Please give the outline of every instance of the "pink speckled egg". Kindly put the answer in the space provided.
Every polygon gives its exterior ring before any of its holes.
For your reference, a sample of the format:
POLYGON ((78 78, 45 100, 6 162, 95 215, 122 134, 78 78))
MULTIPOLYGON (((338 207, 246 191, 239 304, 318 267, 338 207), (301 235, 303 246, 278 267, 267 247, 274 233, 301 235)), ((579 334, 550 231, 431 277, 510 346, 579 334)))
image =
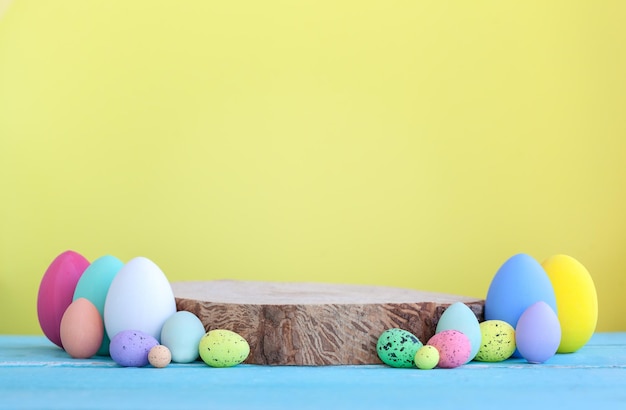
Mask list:
POLYGON ((472 348, 470 340, 465 334, 456 330, 446 330, 436 334, 428 341, 427 345, 433 346, 439 351, 440 357, 438 367, 443 368, 455 368, 467 363, 471 354, 472 348))

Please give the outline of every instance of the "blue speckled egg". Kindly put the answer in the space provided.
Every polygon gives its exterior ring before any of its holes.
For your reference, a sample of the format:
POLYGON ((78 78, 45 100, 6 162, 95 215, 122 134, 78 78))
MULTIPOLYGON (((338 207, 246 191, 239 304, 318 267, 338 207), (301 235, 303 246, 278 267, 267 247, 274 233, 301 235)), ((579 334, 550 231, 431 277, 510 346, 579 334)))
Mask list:
POLYGON ((413 334, 405 330, 397 328, 393 328, 385 331, 381 334, 377 342, 377 353, 382 362, 390 366, 400 368, 406 368, 413 367, 416 353, 424 344, 413 334))

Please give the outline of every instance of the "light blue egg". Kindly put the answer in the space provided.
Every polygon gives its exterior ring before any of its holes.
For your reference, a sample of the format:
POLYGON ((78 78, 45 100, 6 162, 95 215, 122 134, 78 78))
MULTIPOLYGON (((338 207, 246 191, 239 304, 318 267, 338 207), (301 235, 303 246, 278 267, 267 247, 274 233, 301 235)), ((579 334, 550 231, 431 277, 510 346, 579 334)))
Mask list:
POLYGON ((163 325, 161 332, 161 344, 165 346, 170 350, 173 362, 180 363, 189 363, 195 361, 199 355, 199 345, 200 341, 206 332, 203 324, 199 318, 191 312, 185 311, 178 311, 169 317, 163 325))
POLYGON ((448 307, 439 319, 436 329, 436 334, 446 330, 456 330, 467 336, 471 344, 471 352, 467 362, 471 361, 479 351, 482 339, 480 325, 476 316, 472 310, 468 306, 461 302, 456 302, 448 307))
POLYGON ((517 254, 508 259, 500 268, 495 275, 490 285, 485 302, 484 320, 503 320, 515 328, 519 318, 528 307, 537 302, 542 301, 549 305, 557 313, 555 293, 549 277, 541 265, 533 258, 526 254, 517 254))
MULTIPOLYGON (((107 294, 112 281, 123 265, 122 261, 115 257, 110 255, 105 255, 95 260, 89 265, 80 278, 74 291, 73 300, 80 298, 86 298, 96 307, 101 317, 104 318, 104 307, 107 294)), ((109 355, 109 348, 110 340, 108 335, 104 332, 103 340, 97 354, 104 356, 109 355)))

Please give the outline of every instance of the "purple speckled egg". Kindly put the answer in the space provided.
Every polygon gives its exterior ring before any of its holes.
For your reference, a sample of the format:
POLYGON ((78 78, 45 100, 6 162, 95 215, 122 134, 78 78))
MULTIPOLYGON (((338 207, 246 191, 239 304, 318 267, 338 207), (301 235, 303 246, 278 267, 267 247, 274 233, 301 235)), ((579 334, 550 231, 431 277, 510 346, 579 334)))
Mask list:
POLYGON ((150 349, 159 344, 156 338, 146 333, 135 330, 126 330, 118 333, 112 338, 109 347, 111 358, 118 364, 125 367, 142 367, 148 365, 149 361, 148 357, 150 349))
POLYGON ((472 349, 471 340, 464 334, 456 330, 446 330, 432 336, 427 345, 433 346, 439 351, 440 357, 438 367, 443 368, 456 368, 468 362, 472 349))

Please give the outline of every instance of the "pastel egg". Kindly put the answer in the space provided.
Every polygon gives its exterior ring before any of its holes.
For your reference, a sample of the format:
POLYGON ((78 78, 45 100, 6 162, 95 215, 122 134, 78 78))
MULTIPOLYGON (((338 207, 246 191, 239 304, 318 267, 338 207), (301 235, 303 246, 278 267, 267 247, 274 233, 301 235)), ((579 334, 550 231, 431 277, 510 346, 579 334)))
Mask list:
POLYGON ((144 332, 133 330, 126 330, 116 334, 111 340, 110 346, 110 355, 113 360, 121 366, 128 367, 141 367, 146 366, 149 362, 148 356, 151 349, 159 344, 157 340, 152 336, 144 332))
POLYGON ((104 332, 102 319, 96 307, 87 299, 80 298, 72 302, 66 310, 62 318, 60 326, 60 335, 63 346, 66 352, 73 358, 89 358, 96 354, 101 344, 104 332))
POLYGON ((394 327, 383 332, 378 339, 376 348, 378 356, 382 362, 392 367, 403 368, 413 367, 416 352, 423 346, 422 342, 414 335, 408 331, 394 327))
POLYGON ((456 330, 446 330, 432 336, 426 345, 434 346, 439 353, 440 358, 439 359, 438 367, 443 368, 455 368, 467 363, 469 357, 471 353, 471 343, 468 337, 462 333, 456 330))
POLYGON ((424 345, 416 352, 414 360, 416 367, 420 369, 427 370, 435 368, 439 364, 440 356, 437 348, 431 345, 424 345))
MULTIPOLYGON (((105 255, 93 261, 85 270, 78 281, 73 297, 74 302, 80 298, 87 298, 97 309, 101 318, 104 318, 104 307, 107 294, 111 283, 114 277, 123 266, 123 262, 111 255, 105 255)), ((100 346, 97 352, 98 355, 108 355, 110 339, 105 331, 100 346)))
POLYGON ((156 345, 151 348, 148 354, 148 358, 149 364, 156 368, 163 368, 170 364, 172 358, 170 350, 166 346, 162 345, 156 345))
POLYGON ((85 270, 89 266, 89 262, 85 257, 74 251, 69 250, 58 255, 48 267, 43 276, 39 287, 37 301, 37 313, 40 326, 44 334, 48 339, 59 347, 63 347, 60 335, 60 326, 63 315, 72 302, 74 292, 78 281, 85 270))
POLYGON ((554 356, 557 351, 561 338, 561 333, 559 321, 556 314, 549 305, 542 301, 532 305, 524 311, 519 320, 515 331, 517 348, 522 357, 531 363, 542 363, 554 356))
POLYGON ((561 326, 561 340, 557 353, 569 353, 577 351, 587 343, 595 331, 598 317, 598 304, 596 290, 591 276, 585 267, 575 259, 566 255, 555 255, 545 260, 542 265, 551 281, 555 293, 558 312, 557 316, 561 326))
POLYGON ((507 359, 512 356, 516 349, 515 334, 514 328, 508 322, 497 320, 488 320, 480 323, 481 337, 482 342, 479 351, 473 360, 485 362, 499 362, 507 359))
POLYGON ((104 311, 104 322, 106 331, 109 337, 127 329, 137 330, 146 333, 159 340, 163 325, 168 318, 176 312, 176 302, 170 284, 160 268, 152 261, 144 257, 136 257, 124 265, 115 276, 111 283, 105 300, 104 311))
POLYGON ((466 305, 460 302, 456 302, 449 306, 444 312, 438 321, 435 334, 447 330, 455 330, 459 331, 468 337, 471 343, 471 350, 470 355, 467 361, 471 361, 476 355, 481 345, 481 329, 477 318, 473 311, 466 305))
POLYGON ((204 326, 199 318, 191 312, 185 311, 178 311, 168 318, 164 324, 161 331, 161 344, 167 346, 171 352, 172 361, 179 363, 189 363, 194 361, 198 358, 199 354, 198 346, 200 341, 206 332, 204 326))
POLYGON ((241 363, 247 358, 250 352, 250 348, 248 343, 243 337, 236 333, 225 329, 218 329, 210 331, 203 336, 199 343, 199 354, 202 360, 208 365, 212 367, 231 367, 241 363))
POLYGON ((517 254, 508 259, 499 269, 492 280, 485 300, 484 313, 485 320, 501 320, 505 321, 515 328, 518 320, 522 313, 531 305, 539 301, 544 301, 555 311, 557 310, 555 293, 549 278, 542 266, 531 256, 524 254, 517 254))

